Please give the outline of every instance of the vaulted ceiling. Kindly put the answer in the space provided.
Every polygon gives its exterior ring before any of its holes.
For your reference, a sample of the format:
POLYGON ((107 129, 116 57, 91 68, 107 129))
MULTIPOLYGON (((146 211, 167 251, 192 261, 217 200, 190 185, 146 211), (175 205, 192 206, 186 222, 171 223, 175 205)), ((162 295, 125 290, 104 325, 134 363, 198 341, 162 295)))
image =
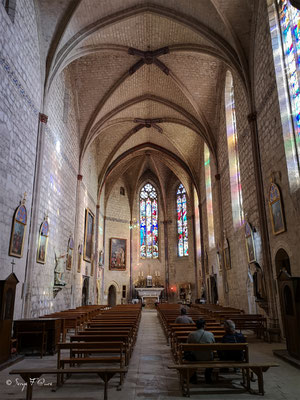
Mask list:
POLYGON ((46 21, 41 26, 46 63, 45 86, 45 98, 50 91, 53 81, 66 67, 71 75, 78 108, 78 130, 80 137, 82 161, 89 146, 97 146, 99 183, 115 181, 118 176, 127 177, 128 187, 134 188, 145 171, 150 169, 155 175, 168 176, 164 169, 172 171, 181 181, 199 183, 199 155, 205 141, 214 155, 216 151, 220 99, 223 94, 225 71, 230 68, 243 84, 246 94, 249 89, 249 73, 248 69, 251 38, 251 28, 258 0, 153 0, 149 2, 145 0, 46 0, 36 2, 42 22, 46 21), (128 174, 128 168, 136 170, 136 175, 128 174))

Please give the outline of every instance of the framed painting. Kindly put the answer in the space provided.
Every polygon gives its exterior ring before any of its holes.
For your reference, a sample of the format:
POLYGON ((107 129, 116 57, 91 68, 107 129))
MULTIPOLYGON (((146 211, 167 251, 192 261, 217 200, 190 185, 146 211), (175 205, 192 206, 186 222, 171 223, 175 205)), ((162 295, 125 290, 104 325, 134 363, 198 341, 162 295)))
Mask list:
POLYGON ((47 249, 49 230, 49 225, 47 217, 46 216, 40 227, 38 243, 37 254, 37 262, 40 263, 45 264, 46 260, 47 249))
POLYGON ((116 238, 111 238, 110 241, 110 258, 109 269, 112 270, 126 270, 126 239, 116 238))
POLYGON ((78 259, 77 272, 80 273, 81 271, 82 255, 83 250, 83 246, 81 243, 78 247, 78 259))
POLYGON ((72 268, 73 253, 74 247, 74 241, 72 237, 70 237, 68 243, 67 255, 66 264, 66 268, 67 270, 71 270, 72 268))
POLYGON ((84 244, 83 259, 88 262, 92 262, 91 261, 93 250, 93 242, 94 222, 94 215, 88 207, 85 211, 85 225, 84 244))
POLYGON ((248 263, 251 263, 256 261, 256 256, 254 240, 253 235, 253 231, 251 225, 247 222, 246 221, 245 228, 245 237, 246 247, 247 253, 248 263))
POLYGON ((272 229, 274 235, 278 235, 286 230, 284 216, 282 208, 281 197, 279 188, 276 184, 272 183, 271 184, 269 191, 269 206, 272 229))
POLYGON ((9 252, 9 256, 21 258, 23 255, 24 240, 26 228, 27 220, 27 211, 25 205, 24 206, 25 200, 25 195, 22 203, 16 210, 14 216, 12 230, 11 234, 9 252))
POLYGON ((226 270, 232 269, 231 268, 231 260, 230 251, 230 247, 228 239, 225 239, 224 241, 223 254, 224 266, 226 270))

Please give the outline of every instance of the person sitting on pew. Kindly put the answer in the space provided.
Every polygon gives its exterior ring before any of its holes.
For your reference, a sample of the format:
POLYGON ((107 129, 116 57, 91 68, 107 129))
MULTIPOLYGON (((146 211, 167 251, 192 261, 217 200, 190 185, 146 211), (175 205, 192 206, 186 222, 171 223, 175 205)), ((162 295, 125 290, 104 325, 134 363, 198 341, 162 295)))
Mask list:
MULTIPOLYGON (((246 340, 243 334, 235 331, 235 323, 231 320, 225 320, 224 323, 225 334, 222 339, 222 343, 246 343, 246 340)), ((220 360, 225 361, 243 361, 244 359, 244 354, 242 350, 227 350, 223 351, 218 352, 218 353, 220 360)), ((230 370, 227 368, 223 368, 222 367, 221 372, 227 372, 230 370)))
MULTIPOLYGON (((197 330, 190 333, 187 340, 187 343, 214 343, 215 339, 213 333, 205 330, 205 326, 206 322, 204 319, 198 319, 196 323, 197 330)), ((189 361, 209 361, 213 360, 213 352, 209 351, 196 351, 191 353, 193 354, 188 354, 185 358, 189 361)), ((205 383, 212 383, 212 374, 213 368, 205 368, 205 383)), ((190 377, 190 383, 197 383, 197 376, 196 372, 190 377)))
POLYGON ((186 309, 185 308, 181 308, 181 315, 179 316, 175 319, 175 323, 182 324, 193 324, 193 322, 192 318, 191 318, 186 315, 187 313, 186 309))

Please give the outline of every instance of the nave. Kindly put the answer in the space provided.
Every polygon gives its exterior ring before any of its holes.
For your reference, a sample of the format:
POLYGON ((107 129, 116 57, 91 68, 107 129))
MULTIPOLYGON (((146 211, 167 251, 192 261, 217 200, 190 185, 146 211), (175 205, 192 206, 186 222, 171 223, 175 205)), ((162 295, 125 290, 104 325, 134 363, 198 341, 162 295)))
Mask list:
MULTIPOLYGON (((113 400, 176 399, 182 399, 179 383, 179 378, 176 373, 166 367, 174 363, 171 356, 170 346, 168 346, 156 310, 142 310, 141 321, 139 327, 137 339, 121 391, 117 391, 118 377, 114 377, 108 384, 108 399, 113 400)), ((280 364, 280 368, 272 368, 264 374, 265 394, 264 398, 272 400, 298 400, 300 391, 299 374, 298 370, 286 363, 273 356, 272 350, 282 348, 282 343, 266 343, 259 339, 249 331, 247 332, 250 360, 260 362, 275 362, 280 364)), ((62 387, 56 392, 52 392, 50 387, 34 386, 33 400, 64 399, 75 399, 96 400, 103 398, 103 384, 95 377, 77 375, 68 379, 62 387)), ((9 371, 13 369, 44 368, 55 367, 57 355, 52 356, 46 356, 41 359, 36 357, 28 357, 24 360, 0 372, 1 379, 0 381, 1 399, 5 400, 12 399, 25 399, 25 389, 22 393, 22 387, 16 384, 16 376, 10 376, 9 371), (10 385, 6 384, 9 380, 13 381, 10 385)), ((244 390, 239 384, 241 377, 235 380, 235 389, 224 388, 224 383, 208 385, 202 384, 200 375, 200 384, 191 386, 191 399, 217 400, 222 399, 251 399, 256 398, 244 390)), ((45 379, 45 384, 50 383, 55 385, 56 377, 48 375, 45 379)), ((22 382, 22 378, 18 377, 18 382, 22 382)))

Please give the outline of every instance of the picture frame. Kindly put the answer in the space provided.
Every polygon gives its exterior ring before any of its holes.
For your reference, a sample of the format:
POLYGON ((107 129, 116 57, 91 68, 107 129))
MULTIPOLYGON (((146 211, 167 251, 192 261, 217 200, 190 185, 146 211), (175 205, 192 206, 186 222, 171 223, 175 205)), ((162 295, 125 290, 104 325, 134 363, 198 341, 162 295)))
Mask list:
POLYGON ((245 240, 247 253, 248 263, 251 263, 256 262, 256 256, 255 245, 253 235, 253 231, 251 226, 249 222, 246 222, 245 227, 245 240))
POLYGON ((269 189, 269 206, 271 222, 273 235, 277 235, 285 231, 286 231, 285 221, 282 204, 281 200, 281 196, 279 187, 274 183, 272 182, 269 189))
POLYGON ((224 241, 223 250, 223 254, 224 268, 227 270, 231 269, 231 260, 230 247, 229 240, 226 238, 224 241))
POLYGON ((78 257, 77 272, 80 273, 81 271, 82 257, 83 249, 83 245, 81 244, 79 244, 78 249, 78 257))
POLYGON ((9 256, 20 258, 23 256, 24 240, 26 231, 27 219, 27 211, 25 205, 25 194, 22 202, 19 206, 15 211, 14 215, 12 228, 10 240, 9 252, 9 256))
POLYGON ((72 237, 70 237, 68 241, 67 257, 66 262, 66 268, 67 270, 71 270, 72 268, 73 255, 74 245, 74 241, 72 237))
POLYGON ((95 219, 94 215, 90 209, 86 207, 85 212, 85 225, 84 240, 83 259, 91 264, 91 260, 93 252, 93 243, 94 223, 94 219, 95 219))
POLYGON ((37 263, 45 264, 46 262, 47 250, 49 231, 49 226, 48 219, 46 216, 40 227, 37 251, 37 260, 36 258, 37 263))
POLYGON ((125 271, 126 269, 126 244, 127 240, 126 239, 118 238, 110 238, 110 254, 109 269, 112 270, 125 271))

